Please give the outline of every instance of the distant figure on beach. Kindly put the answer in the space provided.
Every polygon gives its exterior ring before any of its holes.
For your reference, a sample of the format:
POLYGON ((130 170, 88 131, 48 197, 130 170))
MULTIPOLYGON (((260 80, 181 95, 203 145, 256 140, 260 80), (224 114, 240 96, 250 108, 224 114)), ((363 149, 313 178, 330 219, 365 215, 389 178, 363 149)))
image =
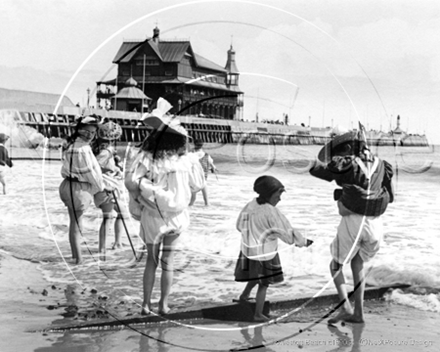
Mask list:
MULTIPOLYGON (((131 171, 136 177, 139 188, 138 200, 142 205, 140 224, 140 236, 145 240, 148 254, 143 280, 144 298, 142 304, 141 314, 148 315, 151 311, 151 298, 157 267, 160 261, 162 267, 161 286, 161 296, 159 302, 159 314, 166 314, 170 311, 168 300, 173 279, 173 271, 174 253, 179 236, 188 228, 190 219, 188 209, 191 193, 204 187, 205 183, 202 168, 198 160, 187 153, 187 144, 188 136, 187 132, 180 124, 178 119, 168 115, 164 116, 171 106, 166 100, 159 98, 157 107, 152 113, 143 115, 143 122, 154 129, 142 144, 142 150, 133 162, 131 171)), ((129 190, 133 192, 133 186, 129 190)))
POLYGON ((6 194, 6 185, 5 174, 6 174, 5 170, 6 166, 11 167, 13 166, 13 164, 8 152, 7 148, 5 146, 6 141, 9 139, 9 136, 3 133, 0 133, 0 183, 2 184, 3 190, 3 194, 6 194))
POLYGON ((389 203, 393 202, 394 196, 392 185, 393 170, 389 163, 371 154, 367 146, 364 128, 361 124, 359 131, 347 132, 336 136, 322 148, 318 155, 318 160, 310 170, 311 175, 330 182, 334 180, 342 188, 334 190, 334 198, 337 202, 339 213, 342 217, 335 238, 330 247, 332 258, 330 269, 340 300, 344 302, 340 312, 337 316, 329 320, 330 325, 339 321, 359 323, 364 323, 363 305, 365 286, 365 280, 363 268, 364 263, 372 259, 378 251, 382 242, 383 232, 382 215, 385 211, 389 203), (354 311, 348 299, 343 269, 343 262, 351 262, 354 284, 354 311))
POLYGON ((93 200, 93 195, 98 192, 102 192, 105 188, 101 169, 91 149, 90 144, 94 138, 98 127, 98 120, 97 116, 86 116, 80 118, 77 122, 73 134, 67 138, 67 143, 66 148, 63 154, 61 173, 63 180, 59 188, 59 193, 61 199, 68 209, 69 215, 69 239, 71 248, 72 256, 76 264, 81 264, 83 259, 80 246, 82 233, 83 229, 82 224, 83 214, 90 205, 93 200))
POLYGON ((277 250, 278 244, 278 238, 289 244, 294 244, 299 247, 309 246, 313 242, 303 237, 299 231, 293 228, 287 219, 276 207, 281 199, 281 195, 285 190, 283 184, 273 176, 262 176, 256 179, 253 189, 259 196, 247 204, 240 213, 236 223, 237 230, 241 232, 241 249, 235 270, 235 281, 247 283, 238 300, 240 302, 250 301, 250 295, 253 288, 258 284, 258 290, 256 296, 256 307, 254 315, 254 321, 259 322, 269 321, 271 319, 263 314, 264 303, 269 285, 284 281, 282 268, 277 250))
MULTIPOLYGON (((210 171, 214 173, 216 170, 212 157, 207 153, 203 149, 204 142, 200 139, 196 139, 194 142, 194 150, 193 152, 199 160, 204 172, 205 180, 206 182, 208 177, 208 172, 210 171)), ((205 206, 209 206, 208 196, 207 183, 201 191, 203 196, 205 206)), ((197 192, 193 192, 191 198, 189 206, 192 206, 196 199, 197 192)))
POLYGON ((122 247, 121 239, 123 215, 123 210, 118 207, 121 194, 123 177, 122 168, 119 164, 120 160, 116 153, 114 146, 114 142, 120 138, 122 134, 122 130, 121 126, 111 121, 100 125, 97 133, 97 137, 92 144, 92 149, 101 168, 104 184, 115 190, 111 192, 105 191, 99 192, 94 195, 94 202, 96 206, 102 210, 103 219, 99 231, 99 253, 104 255, 103 259, 105 260, 106 244, 106 237, 110 230, 111 221, 113 217, 113 209, 117 214, 114 224, 115 241, 112 247, 114 249, 122 247))

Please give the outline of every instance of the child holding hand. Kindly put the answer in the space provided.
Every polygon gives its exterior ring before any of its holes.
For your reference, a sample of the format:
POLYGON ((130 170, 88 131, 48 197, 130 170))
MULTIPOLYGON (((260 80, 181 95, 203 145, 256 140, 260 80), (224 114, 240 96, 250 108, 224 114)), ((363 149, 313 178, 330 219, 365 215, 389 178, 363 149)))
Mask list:
POLYGON ((309 246, 313 241, 305 239, 299 231, 293 228, 287 219, 276 207, 281 199, 281 195, 285 190, 283 184, 273 176, 261 176, 255 181, 253 189, 259 196, 245 206, 238 217, 236 227, 242 233, 241 249, 235 270, 235 281, 242 282, 247 282, 246 286, 240 296, 239 301, 247 301, 253 288, 258 285, 258 289, 256 297, 256 307, 254 315, 254 322, 264 322, 271 319, 263 314, 264 304, 268 285, 284 281, 283 273, 277 249, 279 237, 284 243, 293 244, 299 247, 309 246))

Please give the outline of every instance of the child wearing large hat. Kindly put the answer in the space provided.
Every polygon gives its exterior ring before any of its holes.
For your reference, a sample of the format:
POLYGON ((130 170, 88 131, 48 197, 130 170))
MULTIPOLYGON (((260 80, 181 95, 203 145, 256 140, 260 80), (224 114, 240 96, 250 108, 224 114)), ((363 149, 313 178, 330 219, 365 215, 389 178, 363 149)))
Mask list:
POLYGON ((356 323, 363 323, 363 298, 365 286, 365 281, 363 269, 364 262, 371 260, 379 250, 383 236, 383 225, 381 216, 385 211, 388 205, 394 198, 392 183, 393 170, 389 163, 371 154, 368 148, 362 125, 359 132, 355 131, 347 132, 336 136, 322 148, 318 155, 318 160, 310 170, 311 175, 327 181, 335 181, 341 188, 334 191, 334 198, 337 202, 339 212, 341 219, 336 236, 330 247, 332 258, 330 269, 340 299, 343 303, 339 314, 334 318, 330 319, 328 323, 334 323, 341 320, 356 323), (348 299, 342 265, 351 262, 355 291, 355 304, 353 309, 348 299))
POLYGON ((311 175, 327 181, 334 181, 343 189, 336 189, 334 193, 334 198, 341 203, 344 207, 352 212, 359 214, 373 217, 382 215, 385 211, 389 203, 393 202, 394 196, 391 182, 393 174, 392 166, 388 162, 377 157, 371 154, 368 149, 365 141, 357 131, 350 131, 336 136, 319 151, 318 158, 319 161, 310 170, 311 175))
POLYGON ((162 269, 161 280, 161 291, 158 310, 159 314, 167 314, 170 310, 168 301, 173 279, 173 268, 174 254, 179 237, 188 230, 190 219, 188 209, 192 192, 196 192, 205 186, 205 181, 202 168, 197 158, 192 158, 187 152, 188 134, 177 117, 166 114, 172 106, 163 98, 159 98, 156 109, 150 114, 145 114, 142 118, 143 123, 151 128, 151 132, 144 141, 140 152, 131 166, 130 175, 130 181, 125 183, 130 192, 137 195, 137 199, 142 205, 140 220, 140 236, 145 240, 148 254, 144 274, 144 296, 141 313, 149 315, 152 308, 152 296, 157 267, 160 262, 162 269))

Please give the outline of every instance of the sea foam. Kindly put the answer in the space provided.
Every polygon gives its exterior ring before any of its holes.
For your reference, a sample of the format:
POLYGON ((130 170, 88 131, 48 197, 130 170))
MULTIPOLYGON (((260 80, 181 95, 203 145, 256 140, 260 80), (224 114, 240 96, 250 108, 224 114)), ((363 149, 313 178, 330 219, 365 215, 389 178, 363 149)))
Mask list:
POLYGON ((416 308, 423 311, 440 312, 440 294, 436 294, 432 293, 424 295, 410 293, 406 293, 399 289, 393 291, 387 298, 388 301, 399 304, 416 308))

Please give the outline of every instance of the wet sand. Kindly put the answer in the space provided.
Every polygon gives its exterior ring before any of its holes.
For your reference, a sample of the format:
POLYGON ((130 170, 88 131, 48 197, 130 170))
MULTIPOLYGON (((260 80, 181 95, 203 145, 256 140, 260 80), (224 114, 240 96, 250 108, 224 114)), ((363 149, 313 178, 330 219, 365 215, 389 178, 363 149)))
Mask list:
POLYGON ((254 350, 261 351, 294 351, 300 349, 307 351, 438 351, 440 344, 440 333, 438 329, 440 318, 437 313, 423 311, 382 301, 366 301, 366 324, 339 324, 328 326, 326 320, 318 322, 324 312, 319 310, 311 313, 288 318, 276 324, 255 326, 245 322, 205 321, 177 321, 179 325, 171 323, 144 325, 133 325, 124 329, 99 330, 76 330, 61 332, 46 332, 40 331, 60 319, 59 311, 46 309, 50 305, 57 305, 63 290, 53 290, 37 268, 37 264, 16 259, 2 253, 0 272, 1 311, 0 338, 4 343, 1 351, 35 351, 42 352, 71 351, 180 351, 196 350, 201 351, 254 350), (43 295, 44 290, 48 290, 48 296, 43 295))
POLYGON ((50 325, 55 319, 59 319, 59 312, 52 311, 47 309, 48 302, 53 300, 53 297, 47 297, 42 293, 50 287, 48 282, 44 278, 37 264, 22 260, 17 259, 6 253, 0 251, 0 310, 1 314, 0 327, 0 341, 2 341, 2 351, 32 351, 37 347, 50 346, 51 342, 41 333, 31 333, 30 331, 40 330, 45 326, 50 325))

